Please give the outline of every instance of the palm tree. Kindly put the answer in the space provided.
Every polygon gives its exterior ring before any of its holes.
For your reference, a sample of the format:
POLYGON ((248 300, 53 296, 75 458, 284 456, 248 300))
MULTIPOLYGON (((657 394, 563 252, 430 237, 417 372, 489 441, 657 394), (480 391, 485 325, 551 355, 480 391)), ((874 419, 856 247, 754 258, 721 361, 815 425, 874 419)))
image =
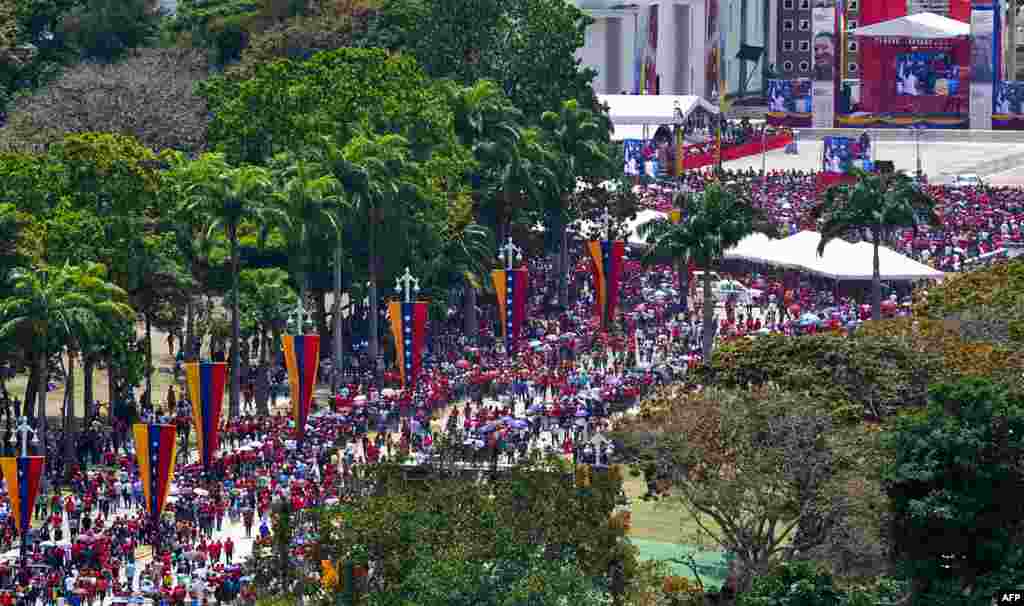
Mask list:
POLYGON ((337 392, 340 386, 340 378, 343 367, 343 358, 344 344, 341 300, 342 296, 342 274, 344 257, 343 240, 345 226, 351 212, 361 198, 369 195, 368 175, 365 170, 346 159, 344 149, 338 146, 332 138, 326 136, 321 138, 321 144, 317 152, 326 168, 330 170, 335 180, 335 187, 345 193, 333 197, 333 206, 335 234, 336 239, 333 264, 334 298, 332 315, 334 336, 333 359, 332 392, 337 392))
POLYGON ((646 232, 655 237, 656 243, 659 239, 664 240, 663 247, 677 255, 684 253, 695 261, 704 271, 703 333, 702 337, 704 365, 710 365, 715 331, 713 314, 714 302, 711 286, 711 268, 720 261, 725 251, 739 243, 743 238, 755 231, 766 231, 770 230, 760 213, 741 197, 738 190, 728 188, 717 182, 710 183, 702 194, 690 197, 685 203, 685 211, 678 224, 670 224, 668 219, 645 225, 646 232))
MULTIPOLYGON (((493 206, 486 210, 494 212, 492 226, 496 233, 503 233, 507 205, 512 202, 512 196, 505 194, 514 188, 512 176, 516 174, 520 147, 523 137, 523 113, 510 103, 499 86, 491 80, 481 80, 468 87, 451 86, 448 91, 449 103, 453 111, 456 134, 462 144, 471 149, 478 165, 472 177, 474 203, 478 214, 483 208, 484 179, 492 180, 506 177, 508 187, 496 187, 496 194, 491 198, 493 206)), ((464 315, 466 336, 476 339, 479 327, 476 317, 476 294, 481 285, 472 272, 463 272, 463 278, 466 294, 464 301, 465 311, 464 315)))
POLYGON ((305 300, 307 285, 307 272, 312 258, 311 243, 315 234, 327 228, 336 235, 340 233, 341 225, 334 211, 340 184, 334 176, 326 172, 319 163, 301 159, 294 160, 285 155, 275 158, 278 187, 270 196, 265 216, 278 229, 284 240, 293 280, 298 290, 300 300, 305 300))
POLYGON ((850 173, 857 178, 854 184, 840 185, 827 189, 823 203, 815 208, 813 214, 819 221, 820 241, 817 254, 822 254, 828 242, 856 229, 870 229, 872 235, 873 255, 872 300, 872 320, 879 320, 881 316, 881 284, 879 250, 882 241, 893 230, 899 228, 912 228, 916 231, 923 222, 933 226, 941 225, 935 210, 935 201, 915 184, 913 180, 904 173, 870 173, 854 168, 850 173))
MULTIPOLYGON (((679 303, 682 314, 688 314, 688 306, 689 278, 688 263, 695 255, 691 247, 687 228, 680 223, 674 223, 668 218, 651 221, 640 225, 638 229, 638 234, 648 245, 640 260, 645 265, 650 265, 657 259, 668 257, 672 259, 677 271, 680 287, 680 298, 679 303)), ((681 193, 676 195, 675 200, 677 207, 684 203, 685 197, 681 193)))
POLYGON ((232 283, 232 311, 231 383, 229 413, 233 419, 240 413, 240 322, 238 304, 239 265, 238 230, 241 223, 246 220, 257 220, 261 218, 266 198, 271 188, 271 176, 265 168, 248 165, 234 167, 227 163, 222 153, 206 153, 195 160, 194 180, 185 190, 186 201, 184 211, 191 213, 198 213, 208 218, 207 237, 212 237, 218 230, 223 229, 230 245, 232 283))
POLYGON ((442 252, 433 259, 429 273, 441 277, 445 284, 451 284, 457 279, 461 279, 465 285, 467 292, 463 302, 466 307, 464 319, 468 329, 470 323, 475 321, 475 307, 470 314, 469 305, 475 305, 475 297, 470 296, 470 292, 474 292, 482 287, 487 278, 488 269, 496 247, 489 229, 473 221, 460 225, 452 225, 445 235, 442 252))
POLYGON ((554 250, 559 251, 559 302, 564 307, 568 301, 568 249, 565 237, 572 197, 576 195, 578 180, 582 178, 595 179, 606 179, 611 177, 612 162, 605 150, 610 140, 611 125, 607 115, 580 107, 577 100, 564 101, 558 112, 549 111, 544 113, 541 118, 546 143, 551 149, 547 156, 554 173, 556 185, 555 195, 545 197, 544 216, 547 229, 553 236, 554 250))
MULTIPOLYGON (((0 338, 16 335, 23 337, 23 346, 33 360, 33 373, 37 374, 39 387, 36 416, 41 430, 45 430, 48 364, 51 347, 67 348, 72 361, 81 341, 101 334, 116 321, 134 317, 134 312, 127 302, 126 292, 108 280, 105 266, 97 263, 88 263, 81 266, 66 264, 55 269, 18 267, 12 270, 8 280, 13 286, 13 295, 0 303, 0 338)), ((73 366, 68 371, 68 391, 73 389, 73 366)), ((69 413, 65 407, 65 420, 69 413)), ((28 402, 25 410, 31 409, 28 402)))
POLYGON ((400 240, 411 214, 410 201, 420 197, 418 185, 419 167, 410 157, 409 142, 399 135, 382 135, 363 133, 355 136, 340 150, 327 147, 331 170, 347 193, 357 216, 366 217, 369 285, 368 352, 372 363, 376 363, 379 352, 379 306, 378 291, 379 257, 377 249, 377 225, 387 221, 391 241, 400 240))

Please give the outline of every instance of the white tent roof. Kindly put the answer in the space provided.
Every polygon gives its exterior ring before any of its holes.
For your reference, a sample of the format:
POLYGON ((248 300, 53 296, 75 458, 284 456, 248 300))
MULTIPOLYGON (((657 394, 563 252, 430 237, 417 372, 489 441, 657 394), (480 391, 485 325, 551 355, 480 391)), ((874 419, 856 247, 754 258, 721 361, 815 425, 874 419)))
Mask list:
MULTIPOLYGON (((723 256, 727 259, 740 259, 770 265, 795 269, 838 280, 871 280, 873 271, 873 250, 871 244, 864 242, 853 244, 840 239, 833 239, 819 257, 817 250, 821 237, 817 232, 803 231, 784 239, 772 240, 763 237, 749 236, 723 256)), ((879 248, 881 278, 885 280, 909 280, 942 278, 942 273, 902 255, 886 247, 879 248)))
POLYGON ((710 113, 718 113, 718 109, 706 100, 694 95, 598 95, 599 102, 609 106, 609 115, 614 126, 652 124, 650 125, 671 124, 676 120, 675 109, 677 105, 685 118, 700 106, 710 113))
POLYGON ((924 12, 849 30, 855 36, 910 38, 919 39, 944 39, 970 36, 970 25, 965 23, 936 14, 924 12))

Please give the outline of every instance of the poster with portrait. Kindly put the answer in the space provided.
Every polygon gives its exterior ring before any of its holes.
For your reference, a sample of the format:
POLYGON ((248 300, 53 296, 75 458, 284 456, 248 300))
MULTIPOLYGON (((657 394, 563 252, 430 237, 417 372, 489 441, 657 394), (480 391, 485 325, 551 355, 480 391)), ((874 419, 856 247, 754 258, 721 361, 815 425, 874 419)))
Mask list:
POLYGON ((949 52, 939 51, 917 51, 898 54, 896 58, 896 94, 900 96, 954 96, 959 88, 959 69, 949 52))
POLYGON ((644 167, 643 141, 639 139, 627 139, 623 141, 624 155, 624 174, 628 176, 639 176, 644 167))
POLYGON ((816 0, 812 13, 812 23, 813 119, 814 128, 832 128, 834 124, 835 86, 837 49, 835 0, 816 0))
POLYGON ((869 144, 860 140, 847 137, 824 137, 823 142, 823 161, 822 172, 832 174, 845 174, 855 167, 869 172, 874 169, 871 157, 869 144))
POLYGON ((992 120, 994 130, 1024 130, 1024 82, 1011 82, 1003 81, 998 83, 995 98, 995 106, 992 120))
POLYGON ((812 86, 810 79, 802 78, 789 80, 771 80, 767 81, 768 103, 767 123, 771 126, 779 127, 804 128, 811 126, 812 86))
POLYGON ((971 11, 971 56, 970 79, 970 128, 988 130, 992 128, 992 116, 994 100, 994 89, 997 71, 997 58, 996 45, 998 41, 996 24, 997 16, 992 3, 974 4, 971 11))

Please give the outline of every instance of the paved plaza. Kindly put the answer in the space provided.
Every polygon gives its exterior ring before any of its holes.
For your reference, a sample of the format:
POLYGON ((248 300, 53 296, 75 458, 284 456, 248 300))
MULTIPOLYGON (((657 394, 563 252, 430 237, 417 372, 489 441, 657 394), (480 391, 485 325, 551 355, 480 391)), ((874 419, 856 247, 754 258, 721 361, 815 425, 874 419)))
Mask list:
MULTIPOLYGON (((971 173, 986 177, 1017 168, 1024 179, 1024 140, 1018 143, 943 141, 941 130, 923 133, 920 145, 921 167, 933 183, 940 183, 953 175, 971 173)), ((823 147, 822 139, 800 136, 798 143, 799 155, 786 154, 784 150, 770 151, 767 155, 767 170, 820 170, 823 147)), ((875 140, 875 160, 893 160, 896 169, 913 173, 917 166, 917 144, 913 141, 899 141, 875 140)), ((761 170, 763 157, 757 155, 725 163, 725 168, 761 170)), ((851 131, 850 136, 859 136, 859 131, 851 131)))

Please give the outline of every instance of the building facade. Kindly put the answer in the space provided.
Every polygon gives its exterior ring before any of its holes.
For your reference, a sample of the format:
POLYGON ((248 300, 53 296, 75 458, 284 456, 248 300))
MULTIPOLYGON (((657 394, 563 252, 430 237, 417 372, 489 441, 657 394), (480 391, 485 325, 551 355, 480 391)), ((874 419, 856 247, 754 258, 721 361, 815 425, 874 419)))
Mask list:
POLYGON ((595 90, 605 94, 695 94, 709 99, 716 88, 708 68, 716 26, 724 44, 723 76, 727 93, 762 90, 767 57, 765 52, 756 64, 738 59, 737 55, 744 46, 765 49, 770 38, 770 0, 636 0, 628 5, 614 0, 575 0, 576 5, 595 20, 586 33, 585 43, 579 54, 582 63, 596 70, 595 90))

